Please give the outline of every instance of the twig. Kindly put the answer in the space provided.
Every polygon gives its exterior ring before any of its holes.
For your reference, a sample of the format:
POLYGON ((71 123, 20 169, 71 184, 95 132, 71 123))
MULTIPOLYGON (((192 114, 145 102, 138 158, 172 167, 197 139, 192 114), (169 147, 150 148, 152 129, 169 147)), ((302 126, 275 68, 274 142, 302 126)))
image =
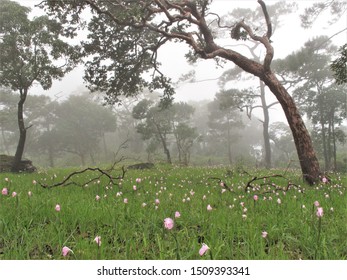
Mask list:
POLYGON ((89 167, 79 171, 75 171, 69 174, 65 179, 60 182, 50 185, 45 184, 40 182, 37 183, 44 188, 45 188, 49 189, 54 187, 65 186, 74 185, 83 187, 92 182, 99 180, 104 176, 108 178, 109 180, 109 184, 115 185, 116 184, 115 180, 120 180, 124 178, 126 171, 123 165, 122 168, 122 174, 116 177, 113 177, 109 172, 114 170, 115 169, 110 169, 106 171, 101 169, 97 167, 95 168, 89 167), (72 181, 72 178, 77 175, 85 173, 86 171, 98 172, 99 176, 93 178, 88 181, 81 184, 74 181, 72 181))

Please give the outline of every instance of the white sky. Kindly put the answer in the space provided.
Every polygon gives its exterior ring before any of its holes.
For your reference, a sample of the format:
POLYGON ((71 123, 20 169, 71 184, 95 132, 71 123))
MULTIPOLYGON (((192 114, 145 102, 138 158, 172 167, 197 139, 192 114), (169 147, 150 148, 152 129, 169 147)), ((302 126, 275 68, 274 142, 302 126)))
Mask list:
MULTIPOLYGON (((286 1, 289 2, 297 2, 299 6, 299 11, 287 17, 283 22, 282 27, 275 32, 272 38, 275 55, 274 59, 283 57, 301 48, 306 41, 318 35, 327 35, 329 37, 347 26, 347 21, 345 18, 327 29, 327 17, 321 16, 312 29, 305 30, 300 27, 300 21, 299 16, 305 7, 309 6, 318 1, 286 1)), ((184 84, 177 88, 175 99, 181 101, 213 99, 218 90, 217 81, 212 79, 217 78, 226 70, 234 66, 231 62, 225 65, 223 69, 217 69, 214 61, 201 61, 195 69, 197 75, 195 80, 211 80, 197 83, 184 84)), ((183 74, 188 72, 192 68, 185 60, 184 55, 187 51, 187 47, 182 44, 167 45, 162 51, 159 56, 162 62, 162 71, 175 81, 183 74)), ((51 96, 68 96, 69 94, 83 90, 83 66, 80 66, 66 76, 60 81, 54 81, 52 89, 45 91, 38 87, 34 87, 31 91, 32 94, 47 94, 51 96)), ((233 1, 223 0, 214 0, 211 11, 222 14, 232 10, 233 7, 241 7, 254 9, 259 6, 256 0, 233 1)), ((331 40, 337 45, 341 45, 347 42, 347 32, 343 32, 331 40)), ((21 5, 33 7, 42 0, 17 0, 21 5)), ((277 108, 277 117, 272 121, 284 120, 281 108, 277 108)), ((279 1, 264 0, 266 4, 270 5, 279 1)), ((270 104, 271 94, 269 94, 269 102, 270 104)))

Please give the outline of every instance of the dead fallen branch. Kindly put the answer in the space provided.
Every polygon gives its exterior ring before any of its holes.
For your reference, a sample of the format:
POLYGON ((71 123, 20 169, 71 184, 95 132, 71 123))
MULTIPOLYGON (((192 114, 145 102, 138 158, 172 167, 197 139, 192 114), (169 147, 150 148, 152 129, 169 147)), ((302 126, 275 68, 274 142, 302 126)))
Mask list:
POLYGON ((266 186, 273 187, 274 189, 263 192, 262 193, 262 194, 275 192, 278 191, 283 191, 287 192, 290 188, 294 187, 301 190, 303 193, 303 189, 300 186, 290 182, 287 178, 282 175, 278 174, 274 174, 274 175, 258 177, 257 176, 253 177, 250 181, 248 181, 246 186, 245 188, 245 192, 248 192, 249 189, 256 189, 260 187, 264 187, 266 186), (281 187, 271 181, 268 181, 268 179, 272 179, 274 178, 281 178, 287 181, 287 185, 285 187, 281 187), (255 185, 253 184, 256 182, 260 182, 258 181, 262 181, 264 182, 259 184, 255 185))
POLYGON ((108 184, 112 185, 116 185, 117 183, 116 181, 123 179, 125 175, 126 171, 126 170, 123 165, 122 169, 121 167, 122 173, 114 178, 113 174, 112 176, 110 171, 112 171, 115 169, 101 170, 103 169, 97 167, 95 168, 89 167, 82 170, 72 172, 63 180, 59 182, 50 185, 42 183, 43 182, 38 182, 38 184, 44 188, 50 189, 50 188, 62 186, 65 187, 70 185, 74 185, 82 187, 84 187, 93 182, 98 181, 99 181, 104 177, 108 178, 108 184), (79 183, 73 180, 74 177, 78 175, 82 174, 89 171, 98 173, 98 175, 85 182, 81 183, 79 183))
POLYGON ((61 181, 50 185, 39 181, 38 184, 44 188, 49 189, 55 187, 61 187, 59 186, 65 187, 70 185, 74 185, 84 187, 91 183, 99 181, 104 178, 108 178, 108 185, 116 185, 118 181, 123 179, 125 175, 126 171, 124 166, 121 167, 121 173, 116 176, 111 173, 116 173, 116 166, 122 161, 126 159, 122 155, 118 160, 117 158, 121 150, 127 148, 128 139, 127 139, 120 144, 118 148, 114 154, 114 161, 110 168, 104 170, 98 167, 88 167, 82 170, 72 172, 61 181), (92 172, 96 173, 94 177, 85 182, 81 183, 74 181, 74 178, 81 174, 85 173, 87 172, 92 172))

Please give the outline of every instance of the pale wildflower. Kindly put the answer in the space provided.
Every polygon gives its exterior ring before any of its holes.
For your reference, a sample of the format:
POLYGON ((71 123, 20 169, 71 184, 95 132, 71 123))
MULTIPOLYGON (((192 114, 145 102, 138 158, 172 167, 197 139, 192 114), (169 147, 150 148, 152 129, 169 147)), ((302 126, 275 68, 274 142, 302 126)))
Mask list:
POLYGON ((133 190, 136 191, 137 190, 137 186, 135 185, 133 185, 133 190))
POLYGON ((96 236, 94 239, 94 243, 95 241, 97 245, 100 246, 101 246, 101 242, 102 244, 101 240, 101 236, 96 236))
POLYGON ((258 200, 258 196, 256 195, 253 196, 254 201, 257 201, 258 200))
POLYGON ((7 188, 3 188, 2 191, 2 195, 8 195, 8 189, 7 188))
POLYGON ((141 181, 141 178, 136 178, 136 183, 141 183, 142 179, 141 181))
POLYGON ((179 211, 176 211, 175 214, 175 218, 180 218, 181 215, 179 211))
POLYGON ((318 207, 317 210, 316 214, 318 218, 324 217, 323 216, 323 208, 322 207, 318 207))
POLYGON ((64 257, 68 255, 69 252, 73 253, 73 252, 69 247, 65 246, 62 248, 62 254, 64 257))
POLYGON ((123 201, 126 205, 128 203, 128 199, 126 198, 125 197, 123 201))
POLYGON ((314 204, 314 206, 319 207, 320 205, 318 201, 315 201, 314 204))
POLYGON ((207 206, 207 210, 210 211, 214 210, 213 209, 209 203, 207 206))
POLYGON ((61 210, 61 206, 58 204, 56 204, 55 209, 55 211, 60 212, 61 210))
POLYGON ((262 237, 265 238, 267 237, 268 233, 266 231, 262 231, 262 237))
POLYGON ((169 230, 170 230, 172 229, 174 225, 174 221, 170 218, 165 218, 164 221, 164 227, 169 230))
POLYGON ((16 192, 12 192, 12 197, 16 197, 17 195, 17 193, 16 192))
POLYGON ((211 249, 204 243, 203 242, 202 246, 199 251, 199 255, 202 256, 207 252, 207 250, 211 249))
POLYGON ((281 199, 279 197, 277 200, 278 205, 279 204, 281 204, 281 199))
POLYGON ((96 195, 95 199, 96 201, 100 200, 100 196, 98 195, 96 195))

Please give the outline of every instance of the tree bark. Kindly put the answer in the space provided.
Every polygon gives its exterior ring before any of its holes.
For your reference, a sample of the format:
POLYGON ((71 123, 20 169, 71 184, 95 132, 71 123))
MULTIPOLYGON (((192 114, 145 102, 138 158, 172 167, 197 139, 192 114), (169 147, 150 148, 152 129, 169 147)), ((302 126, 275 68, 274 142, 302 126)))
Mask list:
POLYGON ((318 160, 316 156, 310 136, 297 107, 293 99, 279 81, 276 77, 274 73, 269 72, 264 75, 262 79, 276 97, 283 109, 289 125, 292 132, 304 180, 312 185, 318 181, 321 173, 318 160))
POLYGON ((18 103, 17 110, 17 117, 19 132, 19 139, 14 159, 11 171, 14 172, 19 172, 20 170, 20 165, 24 151, 25 144, 26 138, 26 134, 27 128, 25 127, 23 110, 25 101, 27 96, 28 90, 29 89, 25 88, 20 90, 20 99, 18 103))

